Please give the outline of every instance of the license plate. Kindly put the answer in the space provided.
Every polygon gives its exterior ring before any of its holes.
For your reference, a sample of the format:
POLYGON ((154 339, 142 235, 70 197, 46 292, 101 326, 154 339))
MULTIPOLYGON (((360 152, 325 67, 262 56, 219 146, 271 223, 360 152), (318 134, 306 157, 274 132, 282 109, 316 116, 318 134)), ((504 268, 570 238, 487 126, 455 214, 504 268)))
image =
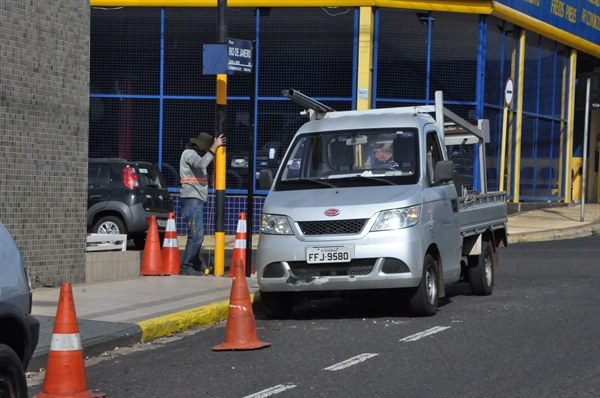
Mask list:
POLYGON ((306 248, 306 261, 311 264, 316 263, 327 263, 350 262, 352 258, 352 246, 332 246, 328 247, 310 247, 306 248))
POLYGON ((157 220, 157 222, 158 226, 162 227, 166 227, 167 223, 167 220, 157 220))

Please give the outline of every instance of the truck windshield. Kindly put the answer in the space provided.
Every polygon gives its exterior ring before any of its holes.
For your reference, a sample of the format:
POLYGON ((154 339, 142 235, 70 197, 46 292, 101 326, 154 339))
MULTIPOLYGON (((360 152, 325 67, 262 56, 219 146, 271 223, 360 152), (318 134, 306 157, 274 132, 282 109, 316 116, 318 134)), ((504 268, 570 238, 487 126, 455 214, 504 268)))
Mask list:
POLYGON ((274 190, 311 189, 315 188, 369 186, 394 184, 398 185, 413 184, 419 180, 418 147, 418 134, 416 128, 386 128, 386 129, 330 131, 300 135, 296 137, 284 160, 274 190), (326 182, 325 184, 315 183, 315 181, 326 182))

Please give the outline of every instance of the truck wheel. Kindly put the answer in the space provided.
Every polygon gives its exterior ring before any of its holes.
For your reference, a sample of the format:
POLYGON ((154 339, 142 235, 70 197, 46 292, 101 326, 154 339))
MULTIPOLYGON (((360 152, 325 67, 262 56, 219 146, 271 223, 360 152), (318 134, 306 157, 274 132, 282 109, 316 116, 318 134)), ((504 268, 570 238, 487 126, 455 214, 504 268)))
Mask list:
POLYGON ((294 304, 294 298, 292 293, 284 292, 265 292, 261 291, 260 294, 261 303, 263 312, 271 319, 287 319, 291 314, 294 304))
POLYGON ((408 304, 410 311, 416 316, 432 316, 437 312, 439 297, 438 276, 437 263, 431 254, 427 254, 424 260, 422 280, 420 284, 412 293, 409 299, 408 304))
POLYGON ((27 386, 25 373, 20 360, 16 353, 8 346, 4 344, 0 344, 0 397, 5 397, 16 398, 27 397, 27 386))
POLYGON ((107 216, 103 217, 95 223, 93 227, 92 232, 102 234, 127 234, 127 230, 125 225, 123 221, 119 218, 115 216, 107 216))
POLYGON ((492 295, 494 281, 493 262, 493 254, 488 242, 484 241, 481 248, 481 254, 476 256, 468 256, 468 268, 467 270, 470 287, 475 295, 481 296, 492 295))

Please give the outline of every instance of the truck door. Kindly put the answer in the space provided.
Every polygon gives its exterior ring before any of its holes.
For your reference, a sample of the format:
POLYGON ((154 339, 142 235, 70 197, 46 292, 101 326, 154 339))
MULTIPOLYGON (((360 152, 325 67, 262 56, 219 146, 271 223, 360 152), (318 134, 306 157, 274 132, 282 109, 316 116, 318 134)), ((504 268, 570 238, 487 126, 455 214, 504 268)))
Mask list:
POLYGON ((449 283, 457 280, 460 275, 460 255, 461 251, 460 244, 461 240, 458 219, 457 193, 454 185, 446 182, 435 185, 434 178, 435 164, 443 159, 443 154, 437 132, 431 131, 426 134, 426 179, 427 186, 424 190, 425 196, 423 216, 428 217, 427 221, 430 235, 432 239, 437 245, 441 255, 444 279, 449 283))

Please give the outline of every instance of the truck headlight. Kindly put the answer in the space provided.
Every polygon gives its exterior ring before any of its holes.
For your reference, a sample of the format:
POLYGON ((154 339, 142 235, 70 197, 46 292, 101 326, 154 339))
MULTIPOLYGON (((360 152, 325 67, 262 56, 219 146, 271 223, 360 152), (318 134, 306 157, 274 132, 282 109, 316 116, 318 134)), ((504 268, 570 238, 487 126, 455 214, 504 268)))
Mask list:
POLYGON ((248 168, 248 160, 247 160, 243 158, 233 158, 231 162, 231 167, 236 168, 248 168))
POLYGON ((420 210, 420 206, 414 206, 412 207, 389 210, 381 212, 371 231, 378 231, 399 229, 414 226, 419 220, 420 210))
POLYGON ((263 214, 262 217, 261 230, 260 228, 261 233, 279 235, 289 235, 293 234, 291 227, 286 216, 280 215, 263 214))

